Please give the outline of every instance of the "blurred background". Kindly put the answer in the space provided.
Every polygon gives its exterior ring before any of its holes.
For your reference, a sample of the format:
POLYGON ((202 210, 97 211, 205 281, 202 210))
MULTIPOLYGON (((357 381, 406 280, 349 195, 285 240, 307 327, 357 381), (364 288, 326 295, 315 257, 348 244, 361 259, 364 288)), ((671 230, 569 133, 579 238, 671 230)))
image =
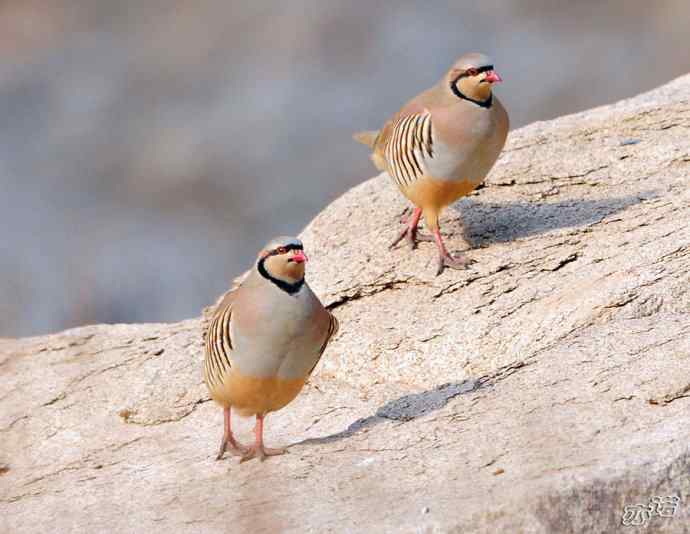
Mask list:
POLYGON ((231 278, 249 266, 259 247, 274 234, 296 233, 333 198, 375 174, 365 148, 350 141, 352 131, 377 127, 410 96, 435 83, 458 55, 471 49, 489 52, 505 82, 497 91, 510 113, 513 127, 604 104, 651 89, 690 70, 690 2, 684 0, 569 1, 565 0, 399 1, 291 0, 287 2, 208 0, 1 0, 0 5, 0 336, 34 335, 92 322, 171 321, 194 316, 226 289, 231 278))

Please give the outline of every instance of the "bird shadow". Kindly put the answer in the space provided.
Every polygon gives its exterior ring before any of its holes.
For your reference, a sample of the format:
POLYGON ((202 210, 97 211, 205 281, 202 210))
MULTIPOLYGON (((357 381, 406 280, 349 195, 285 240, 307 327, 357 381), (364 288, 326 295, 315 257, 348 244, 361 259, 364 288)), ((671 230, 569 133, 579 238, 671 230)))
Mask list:
POLYGON ((520 238, 564 228, 586 226, 600 221, 604 218, 641 202, 658 196, 658 192, 651 190, 634 195, 594 200, 565 200, 558 202, 536 202, 520 201, 500 203, 479 201, 469 198, 463 199, 450 207, 448 212, 451 216, 461 220, 463 228, 463 236, 473 248, 487 246, 493 243, 509 242, 520 238))
POLYGON ((452 399, 460 395, 466 394, 477 390, 482 385, 478 379, 468 379, 459 382, 447 383, 424 392, 405 395, 397 399, 390 401, 378 408, 374 414, 357 420, 352 423, 344 430, 317 438, 308 438, 292 444, 289 446, 325 444, 348 438, 366 428, 370 428, 387 421, 394 421, 407 422, 442 408, 452 399))

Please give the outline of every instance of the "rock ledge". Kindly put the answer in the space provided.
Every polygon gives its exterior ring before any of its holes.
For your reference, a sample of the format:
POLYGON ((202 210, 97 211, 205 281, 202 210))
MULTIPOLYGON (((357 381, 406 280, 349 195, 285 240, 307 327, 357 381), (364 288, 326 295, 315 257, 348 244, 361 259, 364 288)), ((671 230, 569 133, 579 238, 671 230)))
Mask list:
MULTIPOLYGON (((459 214, 476 263, 470 270, 433 276, 434 246, 386 251, 404 203, 383 175, 366 182, 334 201, 302 234, 312 256, 310 282, 341 320, 341 330, 303 396, 268 421, 268 441, 292 446, 289 455, 260 464, 213 460, 222 425, 220 411, 209 401, 201 380, 200 320, 194 319, 175 324, 93 325, 39 338, 0 340, 0 530, 7 532, 159 532, 390 531, 417 532, 609 532, 620 530, 625 505, 647 504, 652 497, 678 495, 682 500, 673 518, 649 517, 646 525, 656 532, 690 532, 690 149, 690 75, 649 93, 613 105, 512 131, 505 151, 483 189, 449 209, 441 223, 451 246, 464 247, 459 214)), ((247 434, 251 423, 239 423, 247 434)))

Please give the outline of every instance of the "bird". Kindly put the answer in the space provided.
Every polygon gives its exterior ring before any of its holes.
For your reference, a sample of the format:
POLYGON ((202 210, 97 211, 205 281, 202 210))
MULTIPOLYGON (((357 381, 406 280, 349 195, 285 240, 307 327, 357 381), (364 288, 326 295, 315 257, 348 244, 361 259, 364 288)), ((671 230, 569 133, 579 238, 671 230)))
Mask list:
POLYGON ((440 234, 439 217, 443 209, 479 186, 493 166, 505 144, 509 127, 509 116, 500 101, 492 92, 492 85, 502 81, 490 57, 484 54, 473 52, 460 57, 436 85, 412 98, 379 130, 359 132, 352 137, 372 149, 371 159, 377 168, 388 173, 404 196, 412 202, 414 209, 405 227, 391 244, 391 249, 405 238, 412 249, 416 248, 417 241, 435 241, 438 249, 437 276, 446 268, 464 269, 473 261, 463 255, 452 256, 448 251, 440 234), (433 237, 417 235, 417 226, 422 215, 433 237))
POLYGON ((305 281, 305 264, 307 260, 302 242, 294 237, 276 237, 263 247, 250 271, 238 279, 217 306, 208 323, 205 335, 204 379, 212 399, 224 408, 224 432, 216 459, 220 461, 226 450, 240 457, 240 463, 258 457, 262 462, 266 457, 285 453, 285 449, 270 449, 263 444, 264 419, 268 413, 280 410, 297 397, 319 361, 329 342, 338 331, 339 324, 335 316, 327 310, 305 281), (230 414, 234 410, 242 416, 256 416, 255 441, 251 446, 242 445, 233 435, 230 414))

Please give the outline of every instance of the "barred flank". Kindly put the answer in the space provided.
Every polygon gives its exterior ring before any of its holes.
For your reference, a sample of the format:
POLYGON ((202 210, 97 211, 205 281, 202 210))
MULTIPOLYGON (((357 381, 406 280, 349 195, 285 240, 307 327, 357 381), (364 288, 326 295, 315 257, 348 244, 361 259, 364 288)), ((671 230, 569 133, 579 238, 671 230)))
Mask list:
POLYGON ((396 123, 385 147, 385 155, 390 174, 400 188, 406 188, 422 176, 425 172, 424 159, 433 157, 431 115, 426 112, 421 114, 417 113, 402 117, 396 123))
POLYGON ((204 363, 204 378, 210 389, 222 383, 223 376, 230 370, 231 366, 230 353, 233 349, 230 334, 230 321, 232 313, 232 306, 228 305, 222 309, 218 310, 214 316, 210 324, 207 332, 205 341, 206 351, 204 363))

